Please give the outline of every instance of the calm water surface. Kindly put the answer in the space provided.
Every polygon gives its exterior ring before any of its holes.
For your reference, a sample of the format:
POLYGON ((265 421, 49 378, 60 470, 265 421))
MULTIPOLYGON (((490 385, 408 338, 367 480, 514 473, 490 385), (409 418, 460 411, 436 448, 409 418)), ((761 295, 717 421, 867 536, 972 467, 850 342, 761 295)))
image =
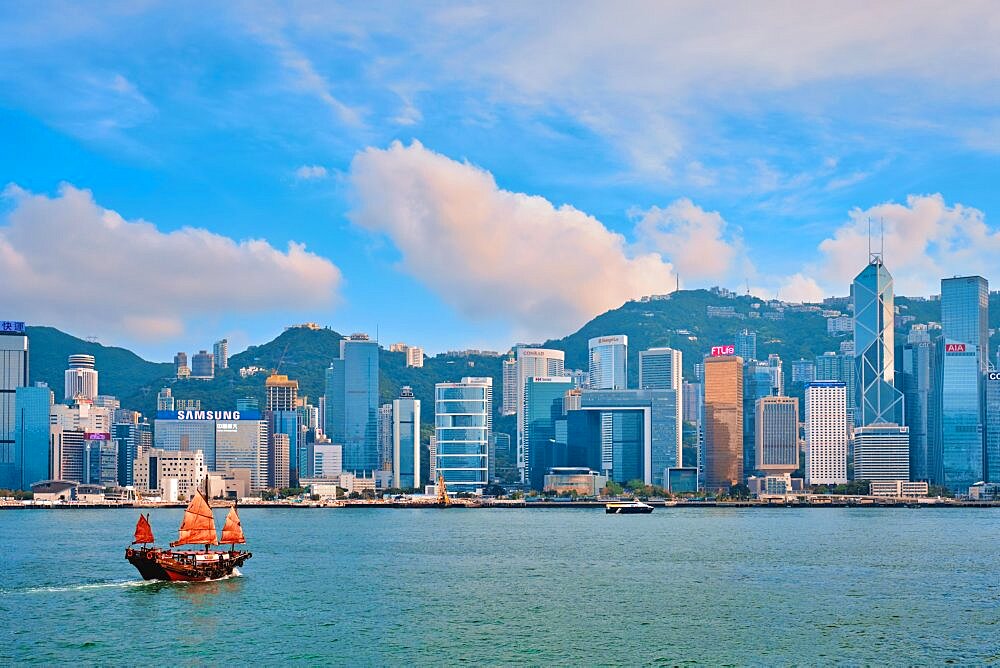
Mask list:
MULTIPOLYGON (((75 662, 86 664, 318 664, 375 665, 486 664, 631 665, 654 664, 1000 664, 1000 511, 912 509, 657 509, 651 516, 609 516, 594 510, 245 509, 241 512, 253 555, 238 578, 216 583, 184 584, 143 583, 122 556, 138 515, 137 510, 3 511, 0 520, 0 664, 75 662)), ((182 510, 152 510, 151 522, 161 544, 176 536, 182 510)))

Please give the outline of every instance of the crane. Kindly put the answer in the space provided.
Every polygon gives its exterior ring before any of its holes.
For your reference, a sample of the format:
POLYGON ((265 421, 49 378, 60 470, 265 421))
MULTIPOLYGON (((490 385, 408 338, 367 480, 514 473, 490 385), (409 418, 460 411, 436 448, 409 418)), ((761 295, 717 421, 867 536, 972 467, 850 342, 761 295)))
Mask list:
POLYGON ((451 501, 447 491, 445 481, 443 475, 439 473, 438 478, 437 501, 445 506, 451 506, 451 501))

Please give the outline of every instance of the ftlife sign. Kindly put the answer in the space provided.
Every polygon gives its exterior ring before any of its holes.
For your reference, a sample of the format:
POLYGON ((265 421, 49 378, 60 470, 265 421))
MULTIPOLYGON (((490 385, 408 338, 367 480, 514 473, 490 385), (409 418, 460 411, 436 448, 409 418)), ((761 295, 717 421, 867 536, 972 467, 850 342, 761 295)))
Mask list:
POLYGON ((719 346, 713 346, 711 349, 711 357, 727 356, 735 355, 735 345, 721 345, 719 346))

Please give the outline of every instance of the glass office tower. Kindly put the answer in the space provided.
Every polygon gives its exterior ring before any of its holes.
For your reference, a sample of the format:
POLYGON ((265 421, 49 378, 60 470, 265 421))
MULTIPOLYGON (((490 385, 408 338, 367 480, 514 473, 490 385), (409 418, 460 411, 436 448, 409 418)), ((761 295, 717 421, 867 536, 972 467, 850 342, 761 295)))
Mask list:
POLYGON ((589 389, 627 389, 627 352, 628 340, 626 335, 617 335, 591 338, 589 342, 589 389))
POLYGON ((419 488, 421 478, 420 461, 420 400, 415 399, 411 387, 405 386, 401 390, 400 397, 394 400, 392 406, 392 454, 393 488, 419 488))
POLYGON ((333 360, 326 373, 326 412, 325 429, 333 444, 343 445, 343 467, 345 472, 358 473, 370 472, 379 469, 378 434, 379 387, 379 351, 377 343, 364 334, 354 334, 340 342, 340 357, 333 360))
POLYGON ((37 385, 28 387, 18 387, 15 394, 14 449, 16 480, 16 489, 29 490, 32 483, 50 479, 49 455, 50 445, 50 409, 52 402, 52 392, 48 386, 37 385))
POLYGON ((706 357, 704 364, 704 384, 705 486, 711 490, 727 489, 743 481, 743 360, 736 356, 722 357, 706 357))
POLYGON ((941 279, 941 310, 942 334, 947 339, 976 346, 978 362, 984 371, 987 365, 989 345, 988 320, 988 307, 989 291, 987 279, 979 276, 968 276, 941 279))
POLYGON ((482 381, 464 382, 471 378, 459 383, 439 383, 435 385, 435 418, 436 474, 443 476, 448 492, 473 492, 486 486, 488 479, 489 411, 491 387, 482 381))
POLYGON ((934 480, 955 492, 967 493, 968 487, 984 478, 983 443, 983 434, 979 404, 981 393, 980 383, 982 378, 978 350, 973 345, 942 338, 939 342, 940 376, 940 390, 937 394, 939 409, 939 430, 940 470, 934 480))
POLYGON ((875 253, 870 256, 869 264, 858 274, 852 285, 852 290, 855 310, 854 327, 855 377, 858 395, 858 408, 857 423, 861 426, 878 423, 903 424, 903 394, 895 387, 894 366, 894 305, 893 278, 883 264, 881 254, 875 253))

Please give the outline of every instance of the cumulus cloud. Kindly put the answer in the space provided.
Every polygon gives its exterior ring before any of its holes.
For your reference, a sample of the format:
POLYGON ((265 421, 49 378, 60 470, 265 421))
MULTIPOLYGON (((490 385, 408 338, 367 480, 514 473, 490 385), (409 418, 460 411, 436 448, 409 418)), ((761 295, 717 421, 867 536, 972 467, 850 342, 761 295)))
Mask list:
POLYGON ((8 316, 41 324, 100 333, 133 341, 157 341, 179 336, 188 320, 200 316, 283 311, 309 311, 334 302, 341 277, 339 269, 327 260, 307 251, 303 245, 291 242, 284 252, 259 239, 239 241, 202 229, 189 227, 165 233, 143 220, 130 221, 96 203, 90 191, 64 184, 56 197, 34 194, 11 184, 2 194, 13 205, 0 228, 0 264, 4 265, 3 304, 8 316))
POLYGON ((927 295, 939 293, 940 277, 975 274, 988 276, 996 265, 996 258, 1000 252, 1000 233, 988 228, 983 211, 960 204, 948 205, 941 194, 908 196, 905 204, 883 203, 864 210, 856 208, 849 213, 849 220, 818 245, 822 257, 813 271, 827 287, 848 285, 867 260, 869 247, 869 224, 872 231, 872 245, 876 250, 881 247, 880 232, 884 224, 884 262, 894 277, 897 294, 927 295))
POLYGON ((632 215, 636 220, 635 230, 638 246, 646 250, 658 252, 663 256, 669 258, 677 272, 684 278, 696 281, 723 279, 731 274, 738 260, 743 257, 742 241, 737 233, 731 230, 719 212, 705 210, 684 197, 663 208, 654 206, 644 211, 633 211, 632 215))
POLYGON ((295 175, 298 180, 316 180, 325 178, 328 174, 328 172, 326 168, 320 165, 302 165, 296 170, 295 175))
POLYGON ((505 317, 527 332, 542 336, 559 334, 633 297, 669 291, 673 286, 673 269, 656 253, 630 253, 624 238, 588 215, 570 206, 557 207, 544 198, 502 190, 489 172, 426 149, 417 141, 408 146, 395 142, 387 150, 370 148, 356 155, 349 172, 357 202, 350 219, 361 228, 388 235, 402 255, 401 267, 436 291, 447 302, 467 316, 475 318, 505 317))

